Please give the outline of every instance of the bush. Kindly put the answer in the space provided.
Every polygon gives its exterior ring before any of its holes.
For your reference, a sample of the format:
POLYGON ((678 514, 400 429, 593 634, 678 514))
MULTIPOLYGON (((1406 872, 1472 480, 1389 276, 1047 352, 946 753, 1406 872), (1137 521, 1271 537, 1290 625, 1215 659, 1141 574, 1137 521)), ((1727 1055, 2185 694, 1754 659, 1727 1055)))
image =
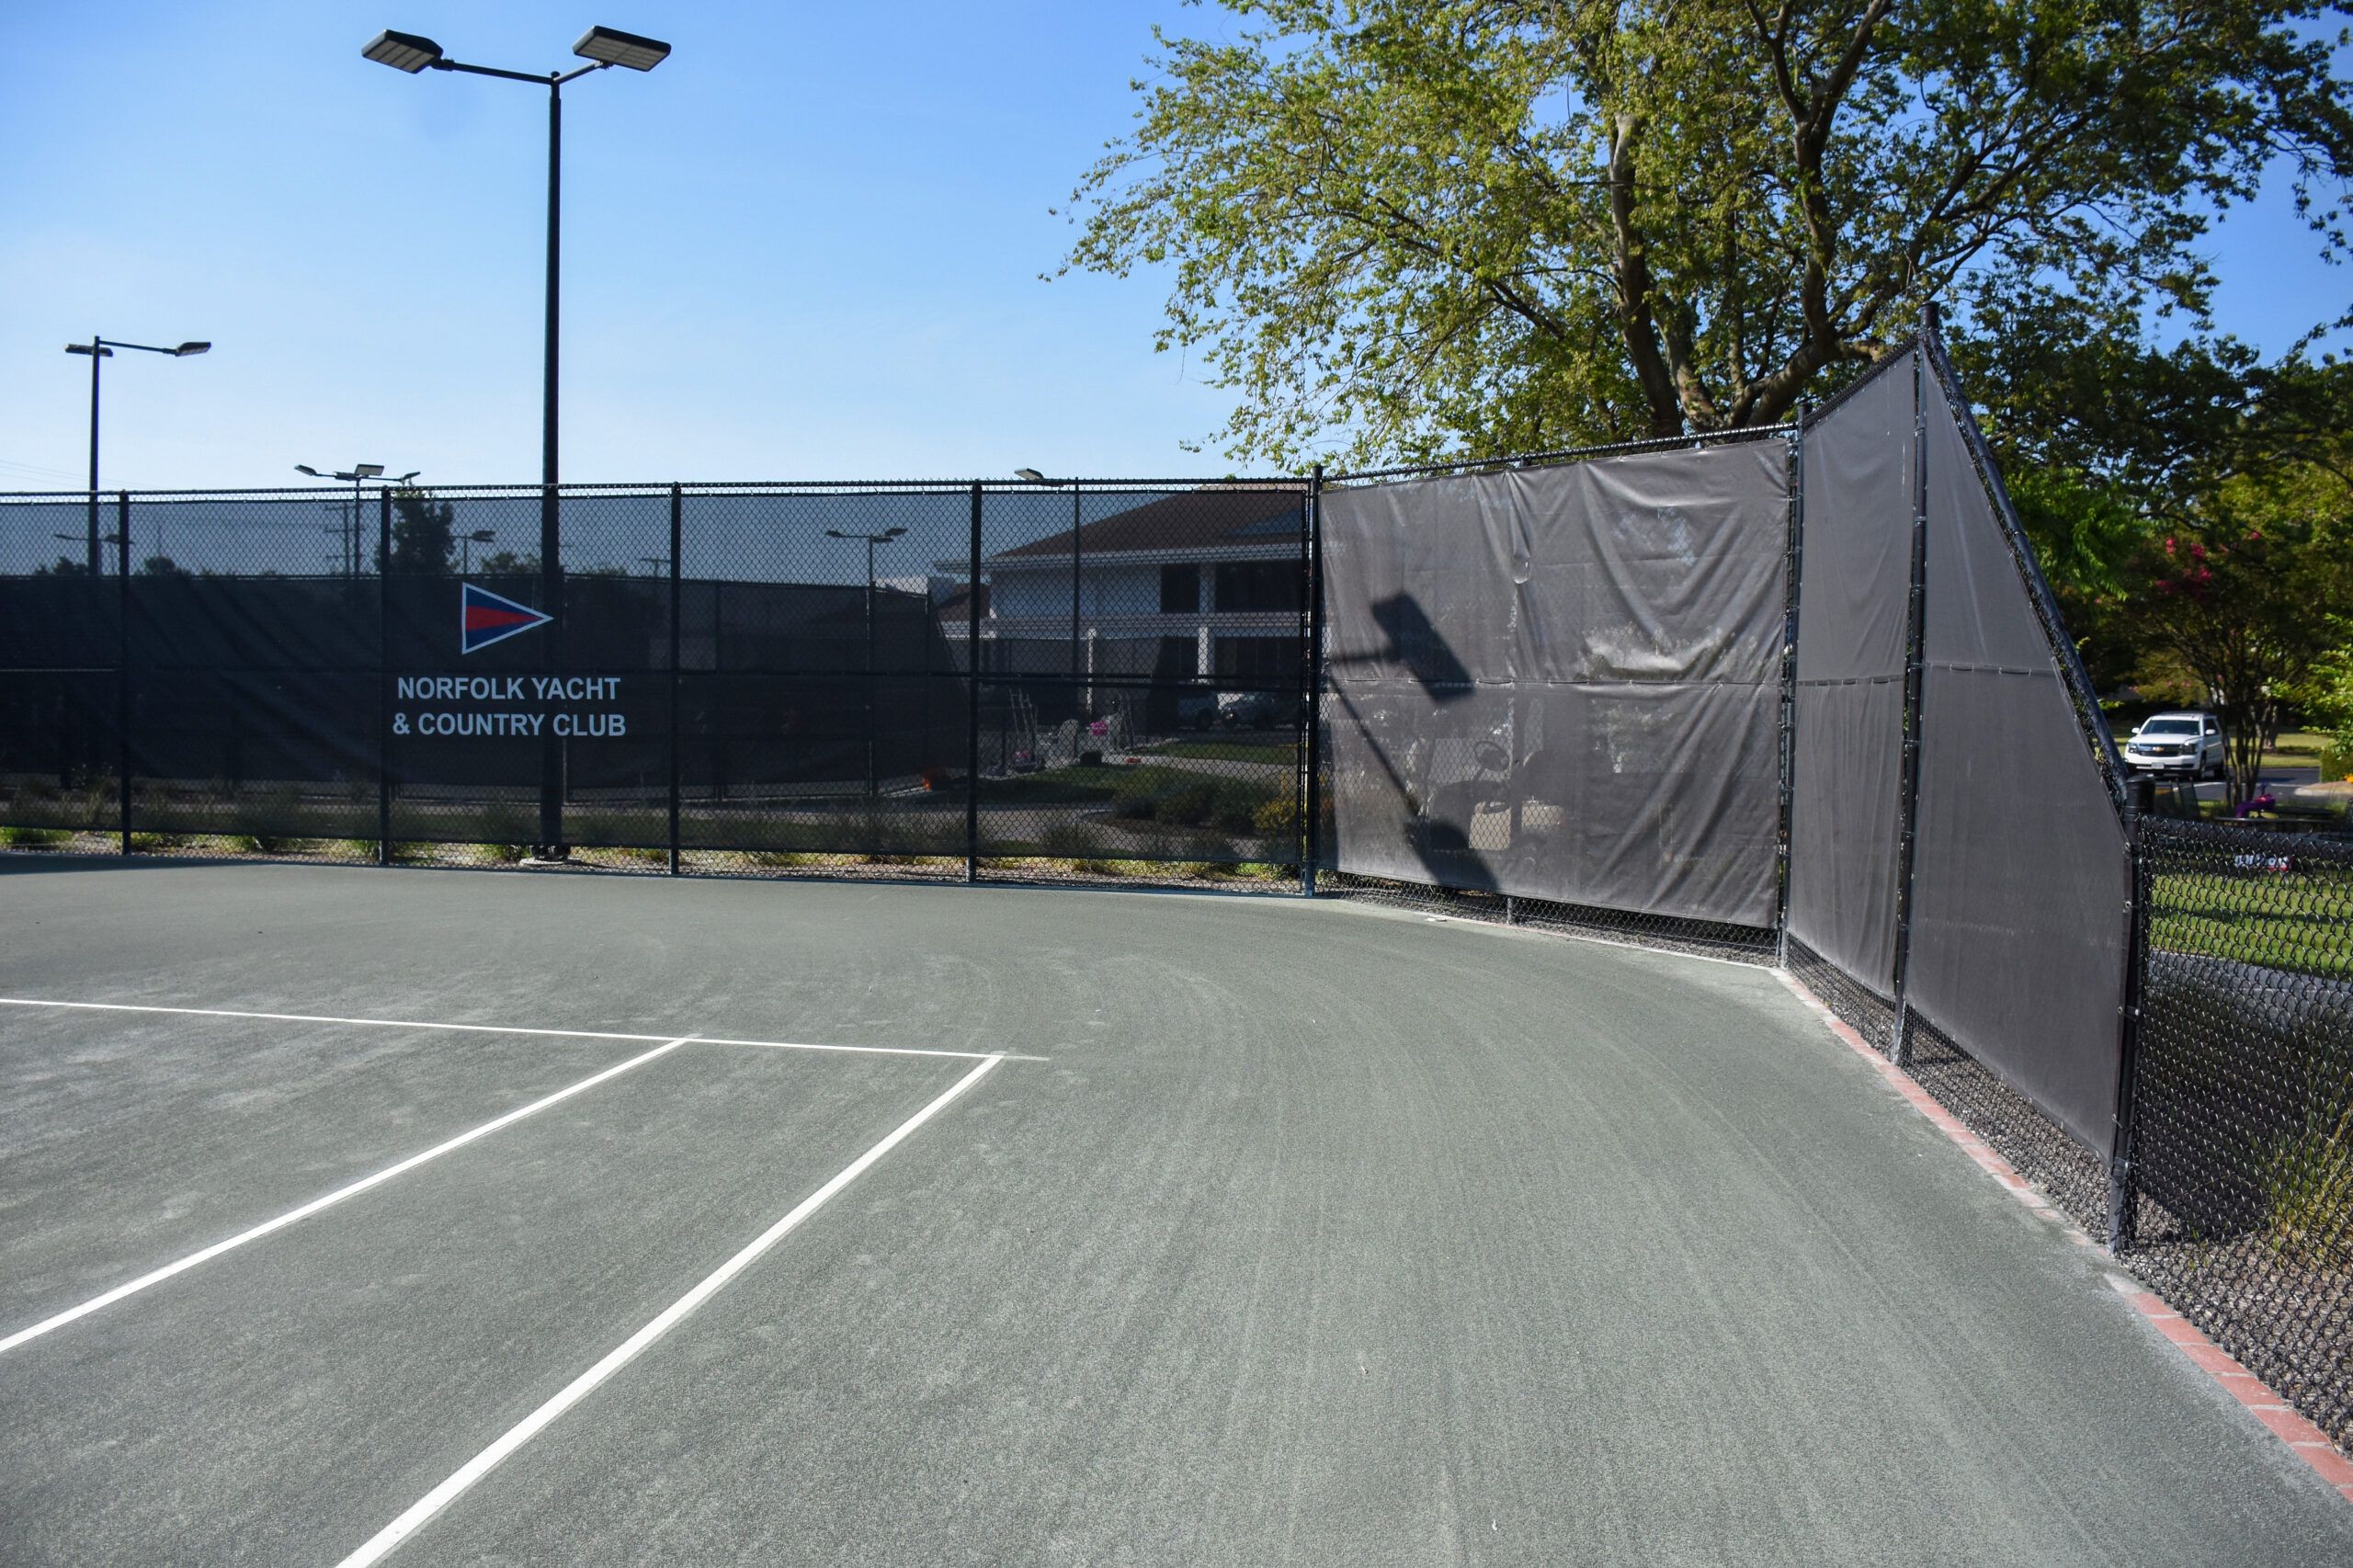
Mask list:
POLYGON ((1267 837, 1295 841, 1300 834, 1302 815, 1300 804, 1295 796, 1279 796, 1261 804, 1253 815, 1252 826, 1257 834, 1267 837))
POLYGON ((13 826, 0 826, 0 845, 24 848, 34 848, 54 846, 70 843, 73 835, 68 830, 51 828, 13 826))
POLYGON ((1101 846, 1096 833, 1085 824, 1076 823, 1063 823, 1051 825, 1040 836, 1040 849, 1044 856, 1054 858, 1085 859, 1097 853, 1101 846))

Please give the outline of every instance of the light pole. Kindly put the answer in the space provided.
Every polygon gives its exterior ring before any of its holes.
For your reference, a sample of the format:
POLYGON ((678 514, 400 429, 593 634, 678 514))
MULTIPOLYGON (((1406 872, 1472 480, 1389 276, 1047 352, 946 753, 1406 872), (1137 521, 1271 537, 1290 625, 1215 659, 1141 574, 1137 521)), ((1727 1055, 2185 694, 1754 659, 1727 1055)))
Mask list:
POLYGON ((906 528, 893 527, 878 533, 858 533, 829 528, 824 531, 828 537, 866 544, 866 572, 864 610, 864 677, 862 681, 866 792, 870 798, 878 792, 878 778, 874 734, 873 676, 874 664, 875 552, 877 546, 904 535, 906 528))
MULTIPOLYGON (((363 48, 363 57, 414 75, 428 68, 544 85, 549 89, 549 145, 544 304, 541 534, 540 545, 541 613, 553 618, 543 639, 543 662, 551 674, 560 668, 562 646, 558 437, 561 150, 561 88, 580 76, 618 65, 642 72, 651 71, 671 53, 667 43, 608 28, 593 27, 574 43, 574 53, 590 63, 568 71, 536 74, 450 61, 438 43, 423 36, 385 30, 363 48)), ((561 746, 551 732, 543 739, 540 853, 544 858, 563 858, 561 746)))
MULTIPOLYGON (((86 542, 88 573, 95 577, 100 572, 98 506, 99 485, 100 364, 119 348, 158 353, 177 358, 208 353, 210 342, 189 341, 169 348, 106 339, 95 334, 89 344, 74 343, 64 346, 65 353, 89 356, 92 360, 89 440, 88 487, 86 542)), ((126 571, 128 541, 125 538, 118 547, 126 552, 126 571)))
MULTIPOLYGON (((357 463, 349 471, 324 472, 305 463, 294 465, 297 472, 313 478, 351 483, 353 490, 347 526, 344 531, 340 564, 346 575, 357 577, 359 571, 363 483, 372 482, 392 486, 407 486, 422 471, 412 471, 396 478, 384 479, 384 464, 357 463)), ((387 570, 389 562, 379 562, 378 571, 387 570)))
POLYGON ((460 535, 461 562, 460 577, 470 574, 470 547, 475 543, 488 544, 494 541, 494 531, 486 528, 460 535))
POLYGON ((1016 478, 1046 488, 1060 488, 1066 482, 1072 493, 1072 597, 1070 625, 1072 698, 1074 709, 1082 710, 1091 707, 1091 701, 1083 699, 1082 673, 1082 490, 1077 481, 1061 482, 1049 479, 1033 467, 1015 470, 1016 478))

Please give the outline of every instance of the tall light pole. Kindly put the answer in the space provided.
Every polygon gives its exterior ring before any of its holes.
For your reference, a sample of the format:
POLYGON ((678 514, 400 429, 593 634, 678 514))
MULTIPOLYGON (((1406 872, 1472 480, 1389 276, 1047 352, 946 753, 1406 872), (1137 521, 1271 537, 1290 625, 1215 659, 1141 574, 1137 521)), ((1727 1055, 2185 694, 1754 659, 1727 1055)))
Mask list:
MULTIPOLYGON (((119 348, 158 353, 177 358, 208 353, 210 342, 189 341, 169 348, 106 339, 96 334, 88 344, 74 343, 63 346, 66 353, 88 356, 92 358, 89 438, 87 522, 87 570, 94 578, 100 571, 100 539, 98 515, 99 479, 100 363, 119 348)), ((126 571, 129 544, 126 537, 118 547, 125 552, 126 571)))
MULTIPOLYGON (((651 71, 672 52, 667 43, 612 28, 595 26, 575 41, 574 54, 590 62, 569 71, 536 74, 450 61, 438 43, 421 36, 386 29, 363 48, 363 57, 414 75, 430 68, 547 86, 549 93, 549 138, 544 310, 541 535, 540 546, 541 612, 554 618, 543 641, 544 661, 551 673, 560 667, 562 643, 558 436, 558 401, 562 86, 582 76, 617 65, 641 72, 651 71)), ((540 851, 542 858, 563 858, 561 748, 551 731, 543 742, 540 851)))
MULTIPOLYGON (((362 505, 362 485, 369 481, 394 487, 407 486, 422 471, 412 471, 396 478, 384 479, 384 464, 356 463, 350 471, 324 472, 305 463, 294 465, 297 472, 313 478, 351 483, 353 493, 340 564, 347 576, 357 576, 359 571, 362 505)), ((379 562, 379 571, 387 570, 388 562, 379 562)))
POLYGON ((460 535, 461 553, 461 577, 470 575, 470 555, 471 546, 475 543, 488 544, 494 541, 495 536, 494 529, 483 528, 460 535))
MULTIPOLYGON (((1070 620, 1070 647, 1072 698, 1075 710, 1091 709, 1091 693, 1082 687, 1082 602, 1083 598, 1082 487, 1076 480, 1066 482, 1072 493, 1072 598, 1070 620)), ((1016 478, 1046 488, 1060 488, 1065 482, 1051 480, 1035 469, 1025 467, 1015 470, 1016 478)))
POLYGON ((904 527, 893 527, 878 533, 859 533, 829 528, 824 531, 828 537, 866 544, 866 572, 864 610, 864 678, 862 682, 866 793, 870 797, 878 792, 878 775, 874 736, 874 711, 872 684, 874 670, 875 548, 908 532, 904 527))

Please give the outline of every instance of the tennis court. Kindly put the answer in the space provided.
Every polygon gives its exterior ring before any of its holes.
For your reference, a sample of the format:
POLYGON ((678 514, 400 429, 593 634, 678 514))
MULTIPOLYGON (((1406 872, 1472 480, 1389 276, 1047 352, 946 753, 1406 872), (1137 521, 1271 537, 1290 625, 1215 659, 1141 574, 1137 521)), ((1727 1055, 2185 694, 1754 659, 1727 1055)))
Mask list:
POLYGON ((2103 1258, 1991 1184, 1765 970, 1322 901, 1039 889, 738 883, 24 858, 0 862, 7 938, 0 971, 0 1512, 10 1562, 2318 1562, 2353 1551, 2353 1509, 2129 1310, 2103 1258))

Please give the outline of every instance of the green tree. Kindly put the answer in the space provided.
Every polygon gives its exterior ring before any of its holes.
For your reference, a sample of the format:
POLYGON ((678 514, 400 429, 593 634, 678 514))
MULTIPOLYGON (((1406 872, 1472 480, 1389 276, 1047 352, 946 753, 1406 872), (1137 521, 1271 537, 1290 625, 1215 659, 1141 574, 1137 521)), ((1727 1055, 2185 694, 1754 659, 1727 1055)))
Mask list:
POLYGON ((450 571, 457 556, 453 505, 447 501, 436 501, 425 491, 403 488, 392 492, 392 547, 390 570, 400 573, 447 574, 450 571))
POLYGON ((2341 645, 2344 623, 2329 612, 2353 602, 2353 492, 2345 474, 2326 460, 2304 460, 2223 478, 2186 504, 2168 530, 2144 546, 2127 570, 2126 602, 2148 625, 2144 669, 2160 676, 2172 666, 2192 676, 2222 718, 2229 736, 2232 800, 2244 800, 2255 790, 2263 738, 2277 730, 2279 705, 2293 699, 2341 645))
MULTIPOLYGON (((1118 275, 1165 266, 1173 280, 1157 346, 1205 355, 1211 380, 1240 400, 1221 437, 1233 454, 1286 462, 1327 453, 1355 460, 1495 452, 1770 423, 1902 339, 1931 300, 1989 337, 2063 329, 2060 343, 2173 310, 2201 322, 2213 282, 2197 249, 2215 208, 2253 195, 2267 167, 2291 166, 2301 199, 2333 192, 2353 168, 2353 101, 2332 68, 2328 0, 1222 0, 1236 19, 1225 39, 1162 37, 1134 129, 1084 176, 1074 197, 1080 230, 1064 267, 1118 275)), ((2322 199, 2306 209, 2325 249, 2343 244, 2337 207, 2322 199)))

